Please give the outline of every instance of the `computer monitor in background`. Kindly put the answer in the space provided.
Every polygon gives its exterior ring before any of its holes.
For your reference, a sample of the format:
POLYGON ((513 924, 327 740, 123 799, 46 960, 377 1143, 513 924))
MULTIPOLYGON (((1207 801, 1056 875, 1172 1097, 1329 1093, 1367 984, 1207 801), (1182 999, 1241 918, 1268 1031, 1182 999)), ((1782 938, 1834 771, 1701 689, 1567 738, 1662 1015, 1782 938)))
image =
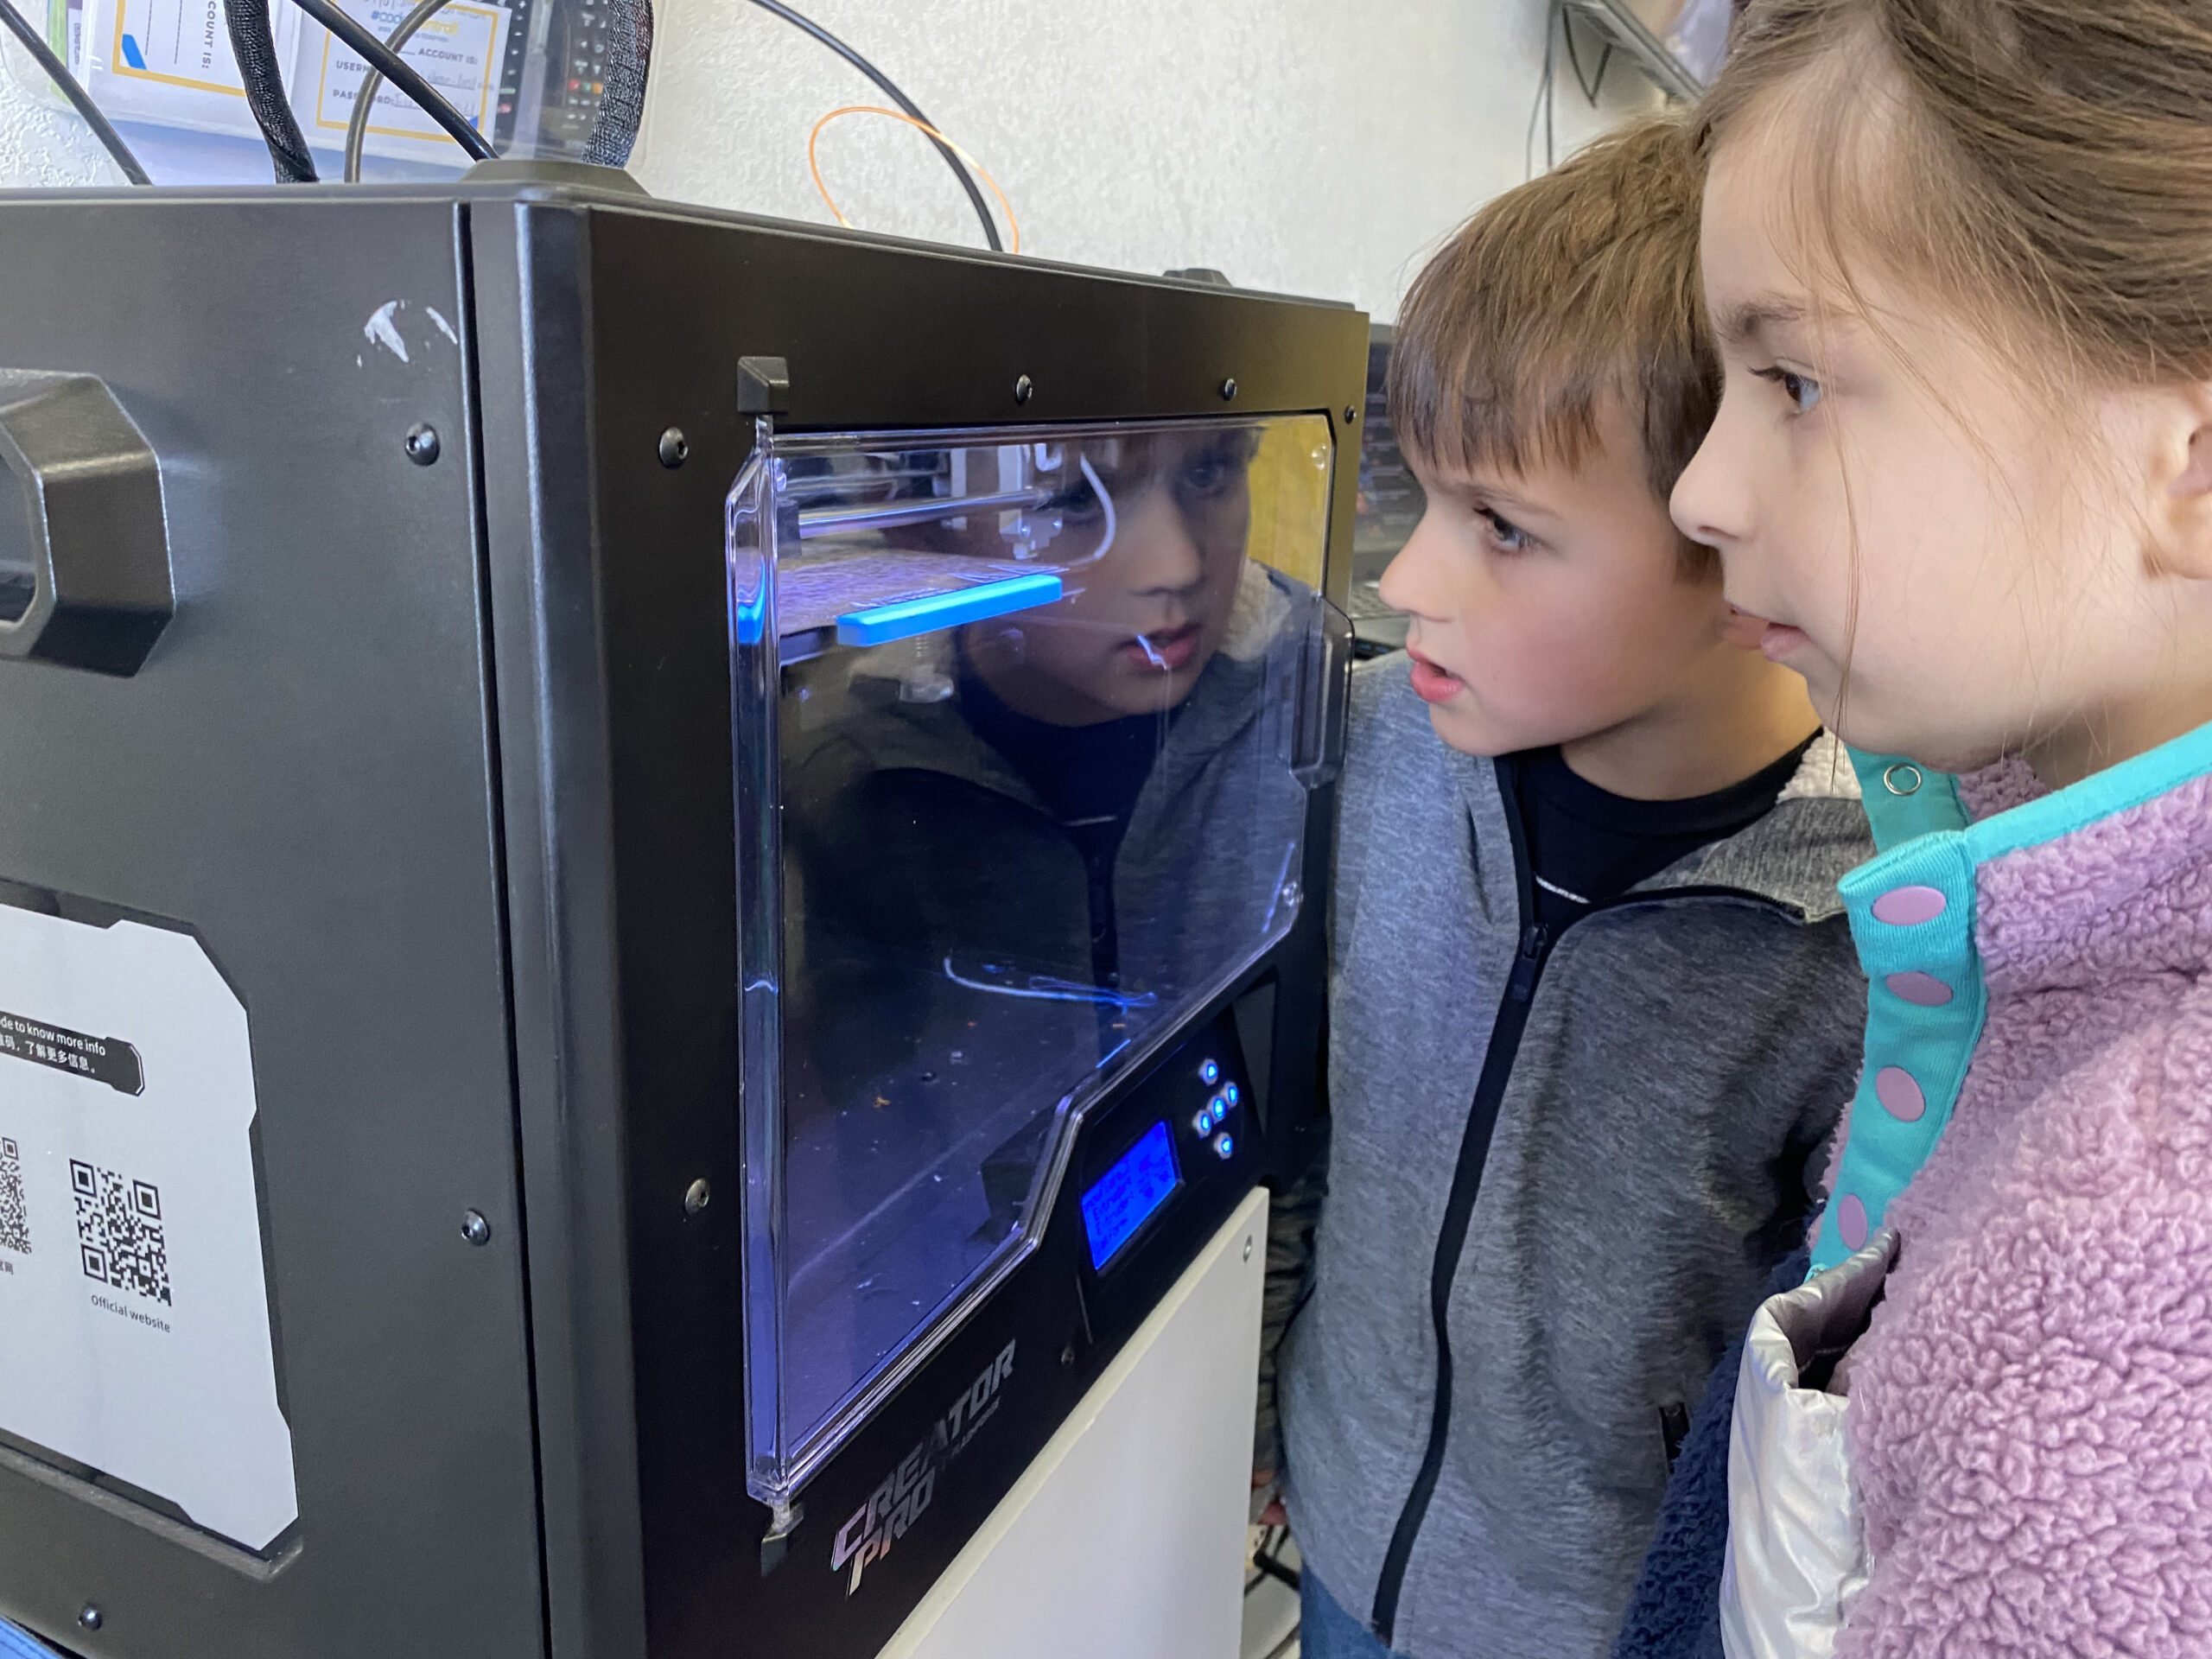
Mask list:
POLYGON ((1410 537, 1425 511, 1427 499, 1401 454, 1389 416, 1386 391, 1388 367, 1395 331, 1388 325, 1375 325, 1370 331, 1365 408, 1361 442, 1350 607, 1357 655, 1372 657, 1404 646, 1408 620, 1382 601, 1376 588, 1385 568, 1410 537))

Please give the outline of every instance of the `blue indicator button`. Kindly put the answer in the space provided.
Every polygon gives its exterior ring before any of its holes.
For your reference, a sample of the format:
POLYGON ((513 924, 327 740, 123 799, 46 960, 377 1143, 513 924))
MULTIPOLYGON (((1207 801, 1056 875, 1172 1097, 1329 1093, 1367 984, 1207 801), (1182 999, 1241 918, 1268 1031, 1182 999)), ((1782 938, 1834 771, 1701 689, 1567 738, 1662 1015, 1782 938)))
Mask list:
POLYGON ((1234 1141, 1230 1135, 1224 1133, 1215 1137, 1212 1143, 1214 1151, 1220 1159, 1226 1160, 1232 1156, 1234 1150, 1234 1141))
POLYGON ((1220 1067, 1215 1060, 1209 1058, 1202 1063, 1198 1074, 1203 1084, 1210 1087, 1218 1081, 1221 1074, 1220 1067))
POLYGON ((1203 1109, 1192 1121, 1194 1130, 1202 1138, 1211 1134, 1213 1127, 1213 1121, 1210 1111, 1203 1109))
POLYGON ((1232 1081, 1223 1090, 1223 1096, 1230 1107, 1236 1107, 1240 1102, 1240 1090, 1237 1084, 1232 1081))

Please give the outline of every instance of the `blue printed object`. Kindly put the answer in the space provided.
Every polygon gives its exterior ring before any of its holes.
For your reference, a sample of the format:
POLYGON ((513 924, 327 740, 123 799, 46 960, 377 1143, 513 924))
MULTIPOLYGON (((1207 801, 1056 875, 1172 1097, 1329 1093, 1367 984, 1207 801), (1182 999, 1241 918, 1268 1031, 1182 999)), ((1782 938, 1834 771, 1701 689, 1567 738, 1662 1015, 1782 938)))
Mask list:
POLYGON ((1059 575, 1039 572, 842 614, 836 621, 838 644, 848 646, 871 646, 1055 602, 1063 596, 1064 586, 1059 575))

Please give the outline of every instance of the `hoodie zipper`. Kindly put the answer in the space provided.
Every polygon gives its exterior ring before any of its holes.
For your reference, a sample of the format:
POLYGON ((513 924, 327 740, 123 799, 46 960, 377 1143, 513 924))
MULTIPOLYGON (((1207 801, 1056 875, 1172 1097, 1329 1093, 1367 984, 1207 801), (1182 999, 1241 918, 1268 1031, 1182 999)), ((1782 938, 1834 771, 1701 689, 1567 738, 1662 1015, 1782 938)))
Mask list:
POLYGON ((1459 1147, 1432 1265, 1430 1308, 1437 1352, 1437 1375, 1429 1435, 1414 1483, 1396 1522, 1380 1573, 1370 1624, 1385 1648, 1392 1646, 1397 1611, 1410 1554, 1440 1478, 1451 1417, 1452 1366, 1447 1325, 1450 1294, 1503 1094, 1535 993, 1554 938, 1535 918, 1532 873, 1512 768, 1501 763, 1493 771, 1502 798, 1515 867, 1520 942, 1493 1023, 1459 1147))
MULTIPOLYGON (((1449 1303, 1497 1122, 1539 982, 1564 927, 1555 932, 1536 920, 1532 869, 1512 767, 1502 762, 1494 767, 1514 857, 1520 944, 1496 1014, 1462 1138, 1432 1263, 1430 1308, 1437 1352, 1436 1385, 1428 1439, 1411 1489, 1395 1526, 1380 1573, 1370 1623, 1375 1637, 1387 1648, 1392 1646, 1399 1604, 1410 1556, 1440 1476, 1450 1427, 1453 1369, 1448 1328, 1449 1303)), ((1797 907, 1729 887, 1695 886, 1618 896, 1592 905, 1566 925, 1576 925, 1603 912, 1726 896, 1802 917, 1797 907)))

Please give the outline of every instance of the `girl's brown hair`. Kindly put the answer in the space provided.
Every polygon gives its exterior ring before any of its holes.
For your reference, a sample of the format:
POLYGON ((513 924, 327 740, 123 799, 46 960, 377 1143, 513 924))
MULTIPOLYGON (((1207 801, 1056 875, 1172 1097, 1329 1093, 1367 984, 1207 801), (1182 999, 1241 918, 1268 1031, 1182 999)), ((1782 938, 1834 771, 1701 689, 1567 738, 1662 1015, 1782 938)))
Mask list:
POLYGON ((2212 4, 2202 0, 1754 0, 1738 21, 1727 65, 1698 114, 1698 142, 1706 151, 1777 95, 1810 117, 1800 143, 1802 246, 1853 292, 1848 250, 1941 302, 2037 382, 2059 395, 2084 384, 2145 385, 2212 378, 2212 4))

